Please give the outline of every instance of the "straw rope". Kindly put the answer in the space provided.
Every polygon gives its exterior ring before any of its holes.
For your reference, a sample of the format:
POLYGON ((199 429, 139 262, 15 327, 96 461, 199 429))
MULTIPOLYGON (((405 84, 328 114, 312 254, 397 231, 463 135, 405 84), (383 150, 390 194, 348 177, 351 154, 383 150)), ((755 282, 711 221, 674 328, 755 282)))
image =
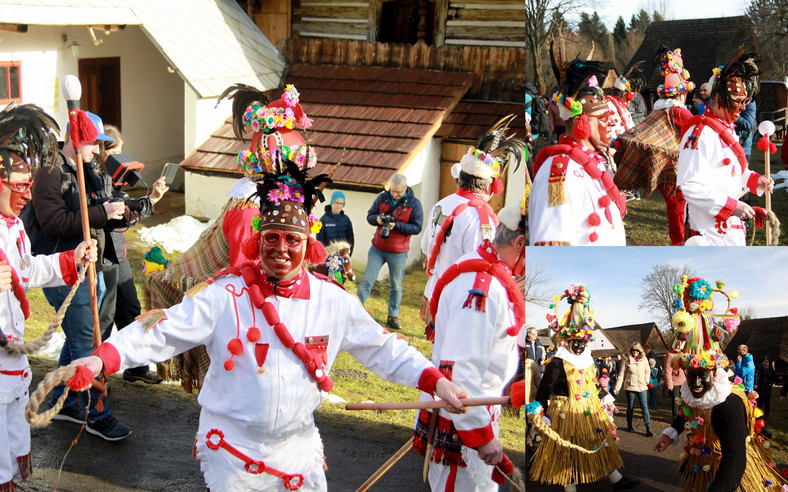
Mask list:
MULTIPOLYGON (((779 246, 780 227, 780 223, 778 219, 773 211, 769 210, 768 215, 764 220, 770 224, 771 236, 771 240, 770 244, 773 246, 779 246)), ((751 237, 749 243, 750 247, 754 244, 755 234, 756 236, 757 227, 753 227, 751 237)), ((763 230, 766 230, 765 226, 763 230)))
POLYGON ((54 333, 60 326, 68 308, 77 290, 83 281, 85 268, 83 267, 78 270, 78 280, 72 287, 52 322, 45 332, 37 339, 27 343, 19 344, 12 344, 10 343, 3 347, 8 354, 13 355, 28 355, 36 353, 48 343, 54 333))
POLYGON ((39 414, 38 409, 44 401, 49 393, 57 386, 61 384, 65 384, 75 375, 77 370, 75 366, 63 366, 47 374, 30 396, 25 411, 25 416, 32 427, 39 427, 47 425, 52 419, 62 408, 69 392, 68 390, 64 391, 53 407, 39 414))

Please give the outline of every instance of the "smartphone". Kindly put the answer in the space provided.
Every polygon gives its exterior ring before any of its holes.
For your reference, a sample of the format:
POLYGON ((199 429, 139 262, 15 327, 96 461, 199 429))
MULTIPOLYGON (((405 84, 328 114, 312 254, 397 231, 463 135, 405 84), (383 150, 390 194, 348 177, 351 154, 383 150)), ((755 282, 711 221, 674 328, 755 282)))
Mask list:
POLYGON ((169 162, 165 163, 162 174, 163 177, 165 177, 166 184, 169 188, 172 184, 179 168, 179 164, 169 162))

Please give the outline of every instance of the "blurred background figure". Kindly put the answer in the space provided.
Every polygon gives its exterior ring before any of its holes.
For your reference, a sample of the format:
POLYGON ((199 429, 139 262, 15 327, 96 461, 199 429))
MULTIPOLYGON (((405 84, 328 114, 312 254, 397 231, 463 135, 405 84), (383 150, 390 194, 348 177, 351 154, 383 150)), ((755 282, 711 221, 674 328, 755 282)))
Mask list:
POLYGON ((354 236, 352 223, 349 217, 344 213, 343 209, 346 203, 346 197, 342 191, 337 190, 332 193, 329 205, 325 206, 325 213, 320 219, 322 226, 321 230, 317 234, 317 239, 327 248, 332 242, 345 241, 350 245, 350 254, 353 255, 354 245, 354 236))

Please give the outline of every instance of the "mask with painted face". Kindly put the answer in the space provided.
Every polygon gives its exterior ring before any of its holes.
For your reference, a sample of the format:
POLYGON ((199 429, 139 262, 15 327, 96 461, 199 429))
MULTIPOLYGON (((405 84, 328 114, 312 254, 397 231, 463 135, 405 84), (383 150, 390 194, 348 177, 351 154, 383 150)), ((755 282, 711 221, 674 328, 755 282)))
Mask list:
POLYGON ((714 371, 700 368, 694 368, 686 370, 687 383, 691 393, 696 398, 701 398, 712 388, 714 379, 713 375, 714 371))
POLYGON ((588 342, 584 339, 571 339, 569 342, 569 348, 571 352, 578 356, 582 354, 585 350, 588 342))

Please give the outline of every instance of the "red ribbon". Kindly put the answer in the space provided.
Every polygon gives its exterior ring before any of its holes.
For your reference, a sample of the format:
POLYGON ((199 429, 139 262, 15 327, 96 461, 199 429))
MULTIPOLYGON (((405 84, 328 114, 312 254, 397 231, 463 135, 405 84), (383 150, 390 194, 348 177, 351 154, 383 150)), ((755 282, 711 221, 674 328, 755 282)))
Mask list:
POLYGON ((761 151, 767 152, 771 154, 775 153, 777 150, 776 146, 770 139, 770 135, 763 135, 761 139, 758 141, 757 146, 761 151))

